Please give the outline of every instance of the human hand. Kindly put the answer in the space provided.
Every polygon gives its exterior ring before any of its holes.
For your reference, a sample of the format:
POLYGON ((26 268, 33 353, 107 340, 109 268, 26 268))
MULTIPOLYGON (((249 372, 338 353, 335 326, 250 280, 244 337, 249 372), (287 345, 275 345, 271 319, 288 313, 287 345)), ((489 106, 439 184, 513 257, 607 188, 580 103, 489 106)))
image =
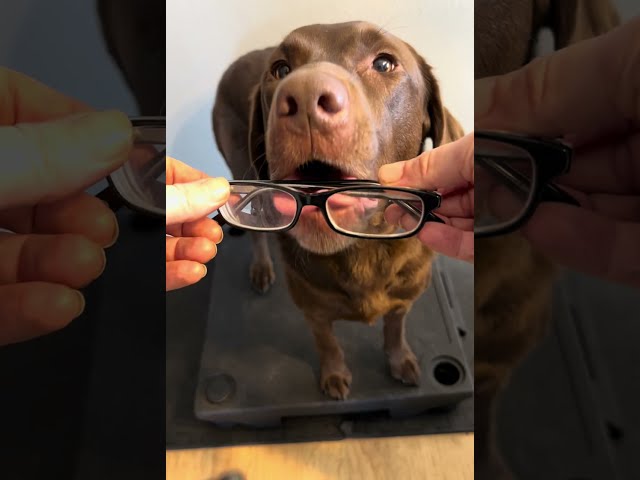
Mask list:
POLYGON ((218 244, 222 241, 223 231, 217 222, 206 216, 225 204, 230 194, 229 182, 223 178, 213 178, 171 157, 166 158, 166 234, 166 291, 180 288, 199 282, 206 274, 206 263, 216 256, 218 244))
MULTIPOLYGON (((422 242, 434 250, 448 256, 471 262, 474 262, 474 240, 473 233, 474 211, 474 154, 473 132, 456 141, 445 144, 422 154, 413 159, 382 166, 379 171, 379 179, 382 184, 392 186, 401 186, 413 188, 439 191, 443 196, 441 206, 435 213, 444 220, 445 224, 428 222, 417 235, 422 242)), ((415 221, 409 214, 400 218, 400 223, 406 230, 415 226, 415 221)))
POLYGON ((535 214, 521 230, 536 248, 559 263, 587 273, 640 287, 640 148, 640 90, 637 85, 640 72, 640 16, 608 34, 576 44, 540 59, 511 74, 477 81, 475 93, 476 124, 477 128, 500 129, 541 136, 562 137, 575 147, 571 172, 556 181, 581 203, 582 208, 558 203, 541 203, 535 214))
POLYGON ((3 163, 0 178, 0 228, 14 233, 0 232, 0 345, 23 341, 62 328, 83 312, 85 303, 80 288, 85 287, 103 272, 106 262, 104 250, 115 242, 118 234, 118 225, 114 214, 100 199, 83 192, 123 164, 132 142, 132 128, 127 116, 117 112, 92 112, 90 108, 53 90, 22 74, 0 68, 0 157, 3 163))

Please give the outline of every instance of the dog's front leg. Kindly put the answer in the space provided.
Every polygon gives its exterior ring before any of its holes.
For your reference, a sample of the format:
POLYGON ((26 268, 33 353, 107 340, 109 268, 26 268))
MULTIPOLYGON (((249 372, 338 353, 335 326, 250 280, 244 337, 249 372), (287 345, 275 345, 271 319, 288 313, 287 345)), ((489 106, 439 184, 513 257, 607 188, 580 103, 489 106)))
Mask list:
POLYGON ((405 336, 405 319, 408 309, 401 306, 401 308, 396 308, 384 315, 384 350, 387 356, 392 376, 406 384, 413 385, 418 385, 421 374, 417 359, 407 342, 405 336))
POLYGON ((320 386, 325 394, 335 399, 342 400, 346 399, 350 391, 350 387, 352 379, 352 375, 345 362, 344 353, 333 331, 333 321, 327 318, 306 316, 315 338, 316 347, 320 358, 321 371, 320 386))
POLYGON ((252 286, 258 293, 266 293, 274 282, 275 277, 274 265, 271 256, 267 236, 267 234, 259 232, 250 232, 253 246, 253 257, 250 269, 250 278, 252 286))

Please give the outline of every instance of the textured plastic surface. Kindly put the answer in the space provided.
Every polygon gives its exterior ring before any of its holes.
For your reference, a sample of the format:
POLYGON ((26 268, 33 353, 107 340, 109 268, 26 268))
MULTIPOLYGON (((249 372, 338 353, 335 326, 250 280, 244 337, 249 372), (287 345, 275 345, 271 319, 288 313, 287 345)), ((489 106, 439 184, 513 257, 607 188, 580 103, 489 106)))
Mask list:
POLYGON ((637 342, 640 332, 638 317, 640 298, 636 290, 569 272, 556 285, 554 300, 554 323, 549 335, 531 354, 515 373, 505 392, 498 410, 498 439, 504 455, 517 477, 523 480, 546 478, 585 480, 640 479, 640 466, 636 460, 640 445, 640 412, 637 407, 640 403, 640 376, 629 367, 638 364, 640 357, 637 342))
POLYGON ((338 322, 335 329, 353 376, 351 393, 347 401, 335 401, 322 394, 318 386, 319 365, 312 336, 301 313, 290 299, 274 238, 272 244, 277 281, 266 295, 255 294, 250 288, 248 275, 251 250, 249 235, 227 237, 216 256, 216 271, 212 280, 211 301, 194 405, 197 418, 226 426, 238 424, 254 427, 277 426, 283 418, 379 411, 387 411, 393 417, 413 415, 432 408, 453 405, 471 396, 473 391, 472 372, 465 357, 460 338, 465 328, 456 300, 451 297, 451 284, 440 260, 436 262, 431 288, 417 301, 407 320, 407 339, 419 359, 422 370, 421 386, 417 387, 406 386, 391 378, 382 348, 382 320, 372 327, 357 322, 338 322))

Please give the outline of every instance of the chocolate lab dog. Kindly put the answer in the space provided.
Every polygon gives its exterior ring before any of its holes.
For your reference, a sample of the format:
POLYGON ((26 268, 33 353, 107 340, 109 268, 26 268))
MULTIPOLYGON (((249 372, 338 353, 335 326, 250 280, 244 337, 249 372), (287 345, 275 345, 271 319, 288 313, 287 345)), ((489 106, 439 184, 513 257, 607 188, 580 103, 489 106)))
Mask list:
MULTIPOLYGON (((250 52, 231 65, 221 79, 213 111, 213 128, 218 147, 236 179, 287 179, 325 180, 343 178, 376 179, 380 165, 417 157, 426 139, 431 137, 434 147, 462 136, 462 128, 442 104, 438 84, 427 62, 408 44, 364 21, 337 24, 305 26, 290 33, 279 46, 250 52)), ((332 327, 334 321, 342 319, 372 324, 379 316, 384 318, 384 345, 392 376, 408 384, 417 384, 420 376, 419 365, 405 338, 404 320, 413 303, 429 284, 433 253, 414 238, 392 241, 355 239, 335 233, 320 221, 300 221, 290 232, 279 235, 289 289, 295 304, 301 309, 314 335, 321 366, 320 388, 333 399, 345 399, 349 393, 352 376, 332 327)), ((265 234, 253 234, 251 281, 256 289, 264 293, 274 281, 273 263, 265 234)))
MULTIPOLYGON (((498 479, 512 478, 496 450, 493 425, 496 400, 514 370, 522 360, 536 345, 545 333, 550 320, 551 287, 554 276, 554 266, 531 247, 521 235, 516 233, 505 236, 476 241, 475 274, 475 438, 476 478, 498 479)), ((475 5, 475 78, 505 74, 517 69, 533 59, 536 46, 536 39, 543 28, 551 29, 556 49, 609 31, 619 23, 617 14, 610 1, 572 0, 476 0, 475 5)))

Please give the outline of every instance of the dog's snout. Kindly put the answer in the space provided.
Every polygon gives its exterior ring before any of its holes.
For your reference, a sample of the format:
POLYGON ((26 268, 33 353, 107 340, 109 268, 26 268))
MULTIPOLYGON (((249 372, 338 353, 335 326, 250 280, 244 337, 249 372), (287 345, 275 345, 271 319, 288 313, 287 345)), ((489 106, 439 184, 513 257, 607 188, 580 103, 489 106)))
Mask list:
POLYGON ((329 126, 333 124, 341 123, 348 106, 348 89, 341 80, 330 75, 313 72, 300 72, 296 77, 292 76, 282 85, 276 100, 276 112, 279 117, 289 117, 294 121, 306 122, 308 118, 312 125, 322 124, 329 126))

